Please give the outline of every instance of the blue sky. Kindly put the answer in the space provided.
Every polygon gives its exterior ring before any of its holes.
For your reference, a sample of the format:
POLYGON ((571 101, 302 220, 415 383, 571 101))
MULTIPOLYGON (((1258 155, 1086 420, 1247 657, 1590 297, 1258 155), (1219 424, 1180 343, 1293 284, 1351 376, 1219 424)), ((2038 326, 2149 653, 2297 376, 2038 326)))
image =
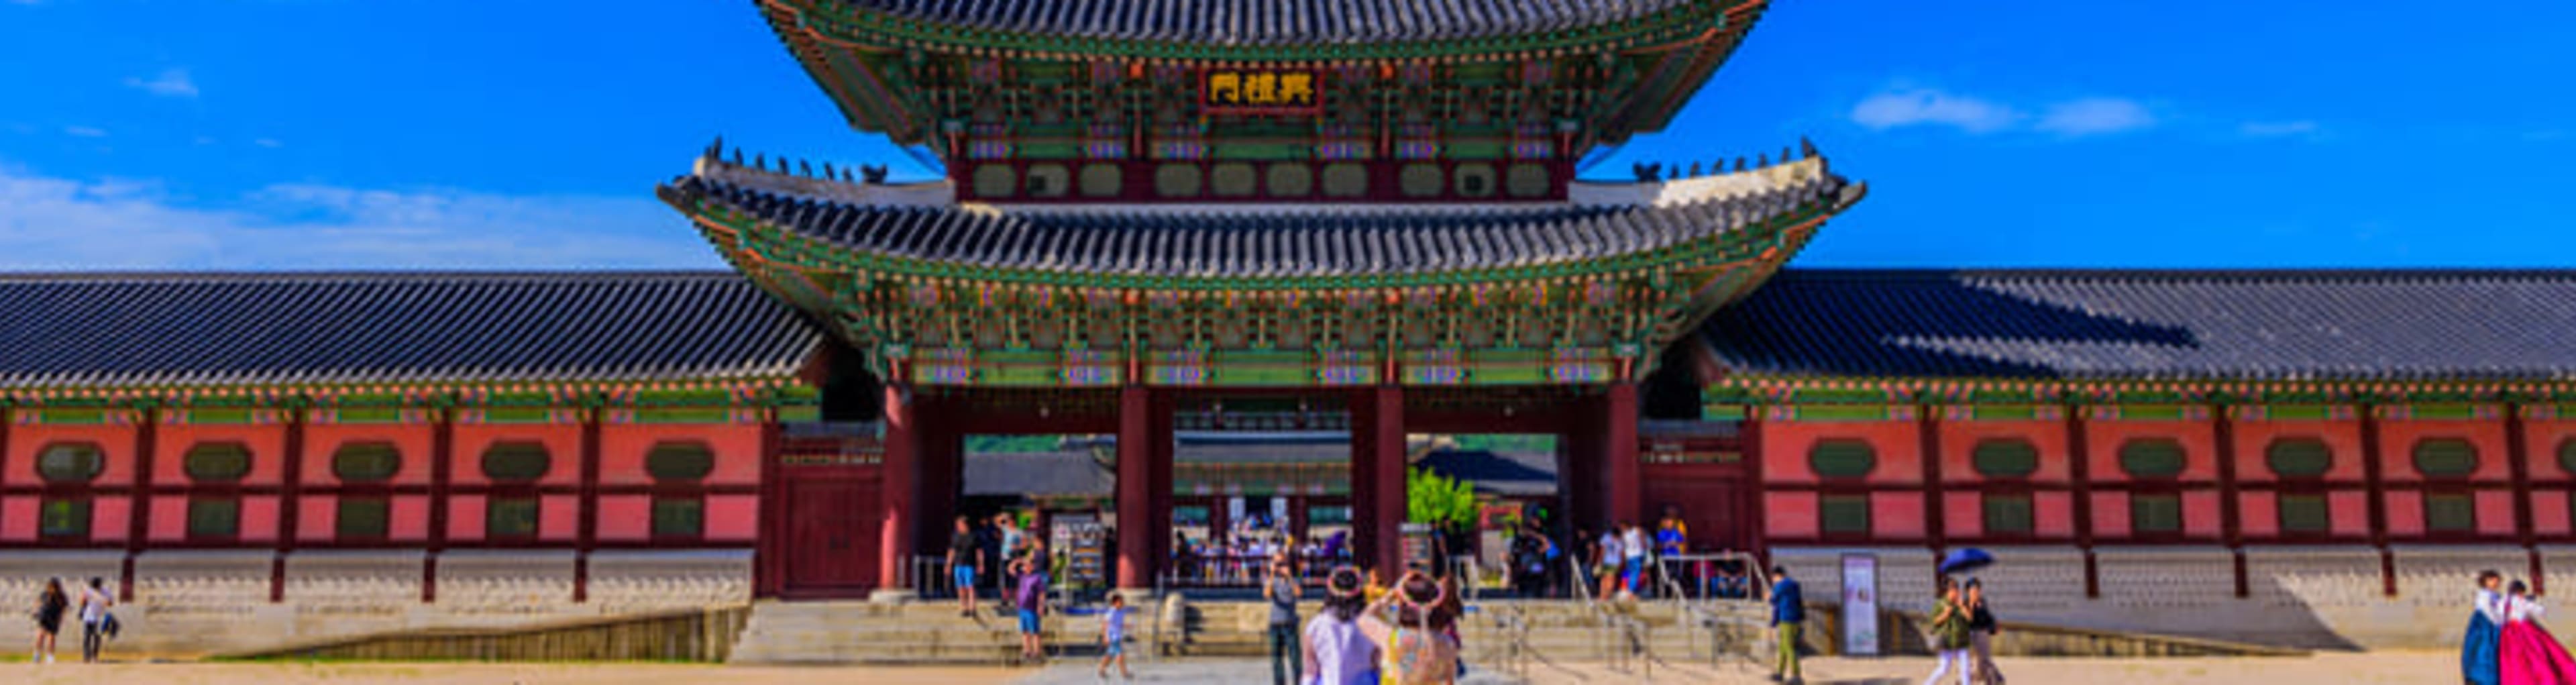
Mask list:
MULTIPOLYGON (((2087 266, 2091 267, 2576 266, 2576 59, 2576 2, 2488 2, 2464 12, 2418 2, 1779 0, 1749 42, 1665 133, 1638 138, 1595 174, 1623 176, 1630 160, 1711 160, 1776 150, 1811 135, 1846 174, 1872 182, 1872 199, 1829 227, 1797 264, 1812 266, 2087 266)), ((0 0, 0 244, 0 269, 114 269, 722 267, 709 249, 649 193, 717 133, 758 151, 911 168, 877 138, 850 130, 744 2, 683 0, 543 3, 286 0, 202 1, 0 0)))

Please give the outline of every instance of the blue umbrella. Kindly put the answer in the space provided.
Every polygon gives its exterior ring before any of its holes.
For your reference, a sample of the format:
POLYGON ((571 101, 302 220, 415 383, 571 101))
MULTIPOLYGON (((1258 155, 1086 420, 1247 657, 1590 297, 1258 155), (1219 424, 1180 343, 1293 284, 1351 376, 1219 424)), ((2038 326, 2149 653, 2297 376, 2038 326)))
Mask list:
POLYGON ((1986 551, 1975 548, 1960 548, 1950 552, 1939 565, 1938 569, 1941 574, 1952 574, 1972 572, 1992 565, 1995 561, 1994 557, 1986 551))

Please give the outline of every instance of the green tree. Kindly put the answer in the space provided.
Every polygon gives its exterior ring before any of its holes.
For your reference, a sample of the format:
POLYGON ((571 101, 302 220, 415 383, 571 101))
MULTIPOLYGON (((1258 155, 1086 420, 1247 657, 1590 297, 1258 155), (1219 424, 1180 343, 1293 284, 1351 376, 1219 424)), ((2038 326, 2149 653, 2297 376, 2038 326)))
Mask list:
POLYGON ((1442 528, 1454 530, 1473 524, 1478 512, 1473 490, 1467 483, 1419 468, 1410 468, 1407 477, 1407 522, 1429 524, 1442 528))

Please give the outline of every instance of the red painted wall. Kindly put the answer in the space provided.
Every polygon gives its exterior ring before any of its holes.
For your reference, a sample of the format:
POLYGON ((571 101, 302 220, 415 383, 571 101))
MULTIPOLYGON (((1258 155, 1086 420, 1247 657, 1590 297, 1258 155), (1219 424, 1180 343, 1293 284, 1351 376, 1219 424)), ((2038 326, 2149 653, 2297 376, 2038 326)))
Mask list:
POLYGON ((99 486, 132 484, 135 476, 137 428, 132 426, 71 426, 30 424, 10 426, 6 473, 0 473, 0 485, 35 485, 44 482, 36 475, 36 457, 43 447, 59 442, 86 442, 95 444, 101 449, 105 462, 101 475, 91 483, 99 486))
POLYGON ((2121 447, 2134 440, 2163 438, 2173 440, 2184 448, 2186 468, 2175 479, 2187 482, 2215 482, 2219 474, 2215 457, 2214 423, 2206 421, 2131 421, 2105 420, 2088 422, 2085 427, 2089 447, 2088 460, 2088 479, 2097 483, 2120 483, 2132 480, 2121 466, 2119 457, 2121 447))
MULTIPOLYGON (((425 485, 432 482, 434 428, 428 425, 313 423, 305 427, 303 481, 310 485, 333 486, 342 484, 332 469, 332 457, 342 445, 352 442, 391 442, 401 454, 401 464, 389 483, 397 485, 425 485)), ((305 516, 309 516, 311 508, 307 506, 305 516)))
MULTIPOLYGON (((2468 440, 2477 449, 2478 463, 2471 479, 2503 481, 2511 477, 2504 427, 2502 420, 2441 420, 2435 421, 2385 420, 2378 423, 2381 433, 2380 443, 2385 453, 2383 480, 2390 483, 2420 482, 2426 480, 2414 466, 2413 454, 2418 441, 2429 438, 2456 438, 2468 440)), ((2534 461, 2555 462, 2554 458, 2534 461)))
POLYGON ((1810 449, 1821 439, 1859 439, 1871 444, 1876 453, 1877 464, 1867 481, 1873 483, 1921 483, 1923 470, 1916 423, 1909 420, 1894 421, 1842 422, 1815 422, 1811 423, 1767 421, 1762 424, 1763 478, 1772 483, 1814 483, 1819 481, 1809 464, 1810 449))
POLYGON ((603 496, 599 502, 599 526, 597 538, 603 541, 633 541, 650 539, 652 497, 645 495, 603 496))
POLYGON ((1766 510, 1765 518, 1766 532, 1769 537, 1783 539, 1802 539, 1817 535, 1819 531, 1820 517, 1817 494, 1810 492, 1769 492, 1764 494, 1766 510))
POLYGON ((481 456, 494 443, 508 441, 536 442, 546 446, 550 454, 549 471, 535 482, 541 485, 577 485, 580 481, 580 451, 581 427, 578 423, 538 424, 459 424, 453 426, 454 458, 451 481, 455 485, 482 485, 491 483, 483 474, 481 456))
POLYGON ((652 446, 663 441, 693 441, 708 444, 715 456, 715 468, 703 482, 708 485, 749 485, 758 483, 760 474, 761 428, 758 424, 613 424, 601 426, 602 484, 607 485, 648 485, 654 483, 645 468, 645 456, 652 446))
MULTIPOLYGON (((1963 420, 1940 422, 1940 448, 1942 452, 1942 475, 1944 483, 1976 483, 1986 481, 1974 468, 1973 456, 1976 445, 1987 440, 2014 440, 2027 441, 2039 450, 2040 458, 2039 469, 2028 478, 2028 482, 2063 484, 2071 481, 2070 452, 2066 446, 2067 428, 2063 421, 1977 421, 1963 420)), ((1954 512, 1949 519, 1954 521, 1958 518, 1954 512)))
POLYGON ((2314 438, 2322 441, 2332 450, 2333 462, 2324 479, 2361 481, 2365 474, 2359 422, 2355 420, 2291 420, 2285 421, 2250 420, 2237 422, 2234 433, 2239 482, 2258 483, 2277 481, 2267 462, 2267 450, 2275 440, 2289 438, 2314 438))
POLYGON ((709 540, 730 540, 749 541, 758 539, 760 499, 757 495, 709 495, 706 499, 706 517, 704 533, 709 540))
MULTIPOLYGON (((235 442, 245 445, 251 453, 250 472, 239 484, 269 487, 282 483, 285 460, 289 458, 284 452, 286 426, 282 424, 218 425, 182 425, 165 423, 158 428, 155 440, 154 478, 156 485, 190 485, 195 483, 185 473, 185 453, 194 447, 205 444, 235 442)), ((155 503, 156 528, 162 506, 155 503)))

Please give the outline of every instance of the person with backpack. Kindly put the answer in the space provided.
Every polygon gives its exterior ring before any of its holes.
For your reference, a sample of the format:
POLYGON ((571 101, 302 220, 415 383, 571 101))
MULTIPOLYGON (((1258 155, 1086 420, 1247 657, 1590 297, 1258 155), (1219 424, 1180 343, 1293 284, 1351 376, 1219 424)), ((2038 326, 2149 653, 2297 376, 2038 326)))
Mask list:
POLYGON ((1923 685, 1935 685, 1949 673, 1956 672, 1959 685, 1970 685, 1974 669, 1971 656, 1972 643, 1969 610, 1962 599, 1959 587, 1948 576, 1942 576, 1938 581, 1937 593, 1939 598, 1930 616, 1931 634, 1927 637, 1937 656, 1936 669, 1923 681, 1923 685))
POLYGON ((83 626, 83 663, 95 663, 99 660, 105 638, 115 631, 114 620, 108 609, 116 603, 112 595, 103 589, 103 578, 91 577, 86 588, 82 590, 79 600, 79 613, 83 626))

